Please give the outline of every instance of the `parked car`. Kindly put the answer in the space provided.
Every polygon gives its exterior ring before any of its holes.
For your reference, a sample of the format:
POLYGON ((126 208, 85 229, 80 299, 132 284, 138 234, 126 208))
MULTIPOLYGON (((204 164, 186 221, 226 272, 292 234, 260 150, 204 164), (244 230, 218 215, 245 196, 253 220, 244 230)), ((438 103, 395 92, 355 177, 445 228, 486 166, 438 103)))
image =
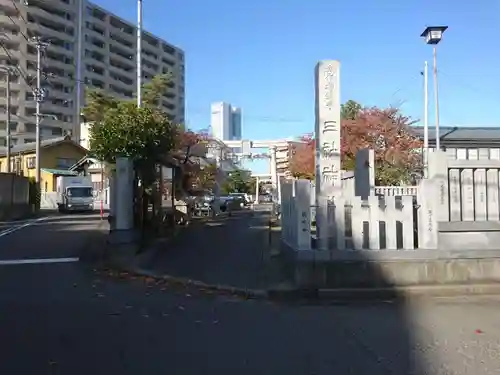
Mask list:
POLYGON ((249 196, 245 193, 230 193, 230 195, 228 195, 234 199, 236 199, 240 200, 243 205, 243 206, 247 206, 251 204, 251 201, 249 196))

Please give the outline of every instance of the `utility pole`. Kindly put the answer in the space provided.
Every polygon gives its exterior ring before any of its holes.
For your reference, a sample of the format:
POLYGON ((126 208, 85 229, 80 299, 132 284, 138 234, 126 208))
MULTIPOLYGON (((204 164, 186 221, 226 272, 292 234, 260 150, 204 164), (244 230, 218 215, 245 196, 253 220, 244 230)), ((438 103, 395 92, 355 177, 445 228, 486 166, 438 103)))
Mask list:
POLYGON ((425 61, 423 76, 424 74, 424 152, 423 156, 424 166, 424 177, 428 177, 428 154, 429 150, 428 135, 428 109, 429 105, 428 96, 428 63, 429 62, 425 61))
POLYGON ((141 108, 142 100, 142 92, 141 94, 142 84, 142 17, 142 0, 137 0, 137 60, 136 64, 137 74, 137 106, 141 108))
POLYGON ((36 119, 36 152, 35 158, 36 180, 37 184, 40 184, 41 180, 40 155, 41 133, 40 128, 40 124, 42 115, 40 112, 40 108, 41 104, 44 100, 45 94, 41 86, 41 74, 42 76, 41 59, 42 52, 49 44, 45 42, 39 37, 34 37, 33 42, 37 50, 37 66, 36 87, 34 91, 34 94, 36 102, 36 111, 35 115, 36 119))
POLYGON ((77 140, 81 137, 81 112, 82 90, 82 62, 83 40, 84 11, 85 7, 84 1, 80 0, 78 7, 78 15, 77 38, 77 49, 76 72, 76 112, 75 117, 76 121, 74 135, 77 140))
POLYGON ((11 118, 11 107, 10 109, 11 103, 11 76, 12 72, 11 68, 7 67, 2 67, 1 69, 6 75, 6 86, 7 84, 6 92, 6 116, 7 114, 6 123, 6 161, 7 165, 6 172, 11 174, 11 130, 10 126, 11 118))
POLYGON ((441 151, 440 140, 440 135, 439 112, 439 100, 438 83, 437 60, 437 49, 435 44, 433 47, 433 67, 434 89, 435 108, 436 136, 435 134, 436 142, 436 151, 441 151))

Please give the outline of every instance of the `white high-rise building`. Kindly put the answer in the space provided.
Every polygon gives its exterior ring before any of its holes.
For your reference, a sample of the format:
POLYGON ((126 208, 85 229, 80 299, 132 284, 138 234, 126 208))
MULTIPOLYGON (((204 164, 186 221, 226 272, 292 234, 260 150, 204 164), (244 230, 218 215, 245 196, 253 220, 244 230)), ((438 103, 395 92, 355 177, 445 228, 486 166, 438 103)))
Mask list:
POLYGON ((222 141, 233 140, 242 140, 242 128, 241 109, 236 107, 230 106, 232 104, 221 102, 211 104, 211 122, 212 136, 222 141))

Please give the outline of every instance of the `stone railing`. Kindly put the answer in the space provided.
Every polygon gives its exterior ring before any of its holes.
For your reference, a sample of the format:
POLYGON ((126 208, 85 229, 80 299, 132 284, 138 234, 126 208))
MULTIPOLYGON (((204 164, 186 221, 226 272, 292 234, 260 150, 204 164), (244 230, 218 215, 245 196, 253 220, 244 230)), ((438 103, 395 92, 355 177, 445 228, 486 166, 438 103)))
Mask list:
POLYGON ((376 195, 385 196, 416 196, 418 192, 418 186, 375 186, 375 193, 376 195))

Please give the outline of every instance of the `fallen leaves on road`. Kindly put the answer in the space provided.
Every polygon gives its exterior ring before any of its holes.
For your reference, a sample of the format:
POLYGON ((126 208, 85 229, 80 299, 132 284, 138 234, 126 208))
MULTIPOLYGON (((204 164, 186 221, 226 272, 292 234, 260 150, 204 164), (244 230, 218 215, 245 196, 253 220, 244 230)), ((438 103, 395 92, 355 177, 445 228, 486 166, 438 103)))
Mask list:
MULTIPOLYGON (((150 276, 140 276, 127 272, 123 272, 110 269, 102 269, 98 274, 116 279, 130 281, 140 281, 146 284, 147 288, 152 290, 145 292, 145 296, 150 296, 154 287, 158 287, 160 292, 171 291, 181 293, 186 297, 204 295, 212 297, 232 297, 241 300, 247 300, 256 298, 250 293, 245 294, 238 290, 232 290, 227 288, 211 287, 193 280, 169 278, 158 278, 150 276)), ((93 289, 97 287, 97 283, 102 281, 98 280, 92 285, 93 289)))

